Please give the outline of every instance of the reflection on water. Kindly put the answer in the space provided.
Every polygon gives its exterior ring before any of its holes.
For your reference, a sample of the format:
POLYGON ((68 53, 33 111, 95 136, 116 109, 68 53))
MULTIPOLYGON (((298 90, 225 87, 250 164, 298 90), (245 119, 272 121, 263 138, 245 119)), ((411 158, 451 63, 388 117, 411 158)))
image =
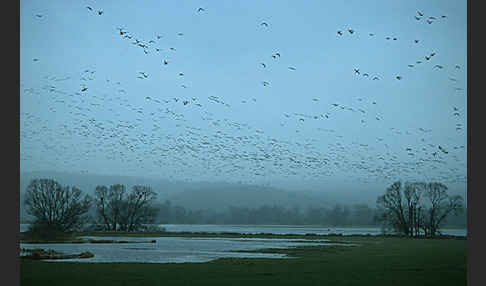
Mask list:
MULTIPOLYGON (((236 238, 191 238, 169 237, 145 237, 141 238, 133 237, 123 237, 123 240, 132 241, 145 241, 155 239, 157 243, 90 244, 92 243, 73 244, 69 243, 49 244, 35 244, 21 243, 20 248, 36 248, 51 249, 68 254, 89 251, 96 255, 92 258, 80 259, 52 260, 54 261, 99 262, 129 262, 162 263, 201 262, 205 262, 220 258, 228 257, 249 258, 289 258, 283 254, 249 253, 229 252, 236 250, 252 250, 266 248, 287 248, 302 245, 327 245, 325 241, 315 241, 299 239, 268 239, 236 238)), ((119 237, 106 237, 103 239, 108 239, 119 240, 119 237)), ((85 236, 84 239, 97 238, 85 236)))

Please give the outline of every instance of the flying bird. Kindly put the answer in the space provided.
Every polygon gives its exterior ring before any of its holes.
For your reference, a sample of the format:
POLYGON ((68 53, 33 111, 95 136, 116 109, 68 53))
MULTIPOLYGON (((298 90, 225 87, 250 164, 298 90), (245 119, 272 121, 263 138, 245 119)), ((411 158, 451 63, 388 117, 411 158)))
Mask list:
POLYGON ((39 59, 35 58, 33 59, 34 63, 35 61, 39 61, 39 59))
POLYGON ((366 73, 364 73, 363 76, 367 77, 370 76, 366 73))
POLYGON ((287 67, 291 70, 296 70, 296 68, 292 67, 287 67))
POLYGON ((419 11, 417 11, 418 15, 422 17, 424 14, 419 11))
POLYGON ((348 29, 348 32, 351 34, 355 33, 354 32, 354 30, 352 29, 348 29))
POLYGON ((434 52, 430 54, 430 58, 431 57, 435 56, 436 53, 434 52))
POLYGON ((163 61, 164 65, 167 65, 169 63, 167 62, 169 61, 165 60, 163 61))
POLYGON ((280 54, 278 52, 274 54, 277 56, 280 57, 280 54))
POLYGON ((427 20, 428 25, 429 24, 432 24, 433 21, 427 20))
POLYGON ((455 66, 456 69, 460 69, 460 66, 458 65, 455 66))
POLYGON ((93 10, 91 7, 87 6, 86 8, 91 11, 93 10))
POLYGON ((393 40, 397 40, 398 39, 394 37, 393 40))
POLYGON ((418 40, 414 40, 415 43, 418 43, 420 41, 418 40))
POLYGON ((44 15, 39 14, 34 15, 39 18, 40 18, 44 15))
POLYGON ((430 57, 426 56, 425 57, 426 60, 430 60, 430 57))
POLYGON ((419 20, 422 19, 416 16, 414 16, 416 20, 419 20))
POLYGON ((436 18, 432 16, 430 16, 429 19, 436 20, 436 18))
POLYGON ((410 64, 409 63, 408 67, 414 67, 414 65, 410 64))
POLYGON ((374 36, 374 34, 372 33, 370 33, 369 36, 374 36))
POLYGON ((434 68, 436 67, 440 69, 441 69, 444 67, 440 65, 435 65, 434 68))
POLYGON ((263 63, 259 63, 265 68, 267 66, 263 63))
POLYGON ((269 84, 269 82, 264 81, 262 83, 264 86, 268 86, 269 84))
POLYGON ((446 18, 446 16, 444 15, 442 15, 441 18, 446 18))
POLYGON ((203 8, 198 8, 197 12, 205 11, 205 9, 203 8))
POLYGON ((184 103, 182 104, 186 105, 190 102, 186 100, 182 102, 184 103))
POLYGON ((342 32, 341 31, 337 31, 337 34, 341 36, 342 36, 342 32))
POLYGON ((179 76, 184 76, 184 73, 180 72, 182 73, 179 73, 179 76))
POLYGON ((268 27, 268 24, 266 22, 262 22, 261 25, 261 26, 265 26, 268 27))
POLYGON ((390 37, 386 37, 386 40, 390 40, 390 37))
POLYGON ((83 92, 87 90, 87 88, 86 87, 82 88, 81 92, 82 91, 83 92))
POLYGON ((101 11, 100 9, 98 12, 98 15, 102 15, 103 13, 102 9, 101 11))
POLYGON ((396 76, 397 81, 398 80, 401 80, 403 78, 400 76, 396 76))
POLYGON ((375 76, 375 78, 374 76, 372 80, 379 80, 379 77, 375 76))
POLYGON ((418 64, 423 63, 420 61, 415 62, 418 64))
POLYGON ((360 74, 359 69, 354 69, 355 73, 359 75, 360 74))

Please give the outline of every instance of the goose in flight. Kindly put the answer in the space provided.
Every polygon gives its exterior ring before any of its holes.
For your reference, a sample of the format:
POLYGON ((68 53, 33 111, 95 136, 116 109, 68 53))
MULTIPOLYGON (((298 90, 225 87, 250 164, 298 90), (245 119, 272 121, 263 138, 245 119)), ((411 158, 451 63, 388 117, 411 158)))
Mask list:
POLYGON ((291 70, 296 70, 296 68, 292 67, 287 67, 291 70))
POLYGON ((369 36, 374 36, 375 34, 374 33, 370 33, 369 36))
POLYGON ((369 75, 366 73, 363 74, 364 77, 368 77, 369 75))
POLYGON ((422 17, 424 14, 419 11, 417 11, 418 15, 422 17))
POLYGON ((442 15, 441 18, 446 18, 446 16, 444 15, 442 15))
POLYGON ((436 53, 434 52, 430 54, 430 58, 431 57, 435 56, 436 53))
POLYGON ((265 68, 267 66, 263 63, 259 63, 265 68))
POLYGON ((35 58, 33 59, 34 63, 35 61, 39 61, 39 59, 35 58))
POLYGON ((359 75, 360 74, 359 69, 354 69, 355 73, 359 75))
POLYGON ((87 90, 86 86, 85 88, 84 86, 81 91, 83 92, 87 90))
POLYGON ((379 79, 376 75, 375 78, 374 76, 372 80, 379 80, 379 79))
POLYGON ((197 12, 205 11, 205 9, 203 8, 198 8, 197 12))
POLYGON ((266 22, 262 22, 261 25, 262 26, 268 27, 268 24, 266 22))
POLYGON ((414 67, 414 65, 410 64, 409 63, 408 67, 414 67))
POLYGON ((98 15, 102 15, 103 13, 103 11, 102 10, 98 10, 98 15))
POLYGON ((428 25, 429 24, 432 24, 433 21, 427 20, 428 25))
POLYGON ((269 82, 264 81, 262 83, 264 86, 268 86, 269 84, 269 82))
POLYGON ((163 61, 164 65, 167 65, 169 63, 167 62, 169 61, 165 60, 163 61))
POLYGON ((458 65, 455 66, 456 69, 460 69, 460 66, 458 65))
POLYGON ((400 76, 396 76, 397 81, 398 80, 401 80, 403 78, 400 76))
POLYGON ((415 43, 419 43, 419 40, 414 40, 415 43))
POLYGON ((42 18, 43 15, 39 14, 34 15, 39 18, 42 18))
POLYGON ((337 31, 337 34, 341 36, 342 36, 342 32, 341 31, 337 31))
POLYGON ((430 16, 429 19, 434 20, 436 20, 436 18, 432 16, 430 16))
POLYGON ((441 69, 444 67, 440 65, 435 65, 434 68, 436 67, 440 69, 441 69))
POLYGON ((86 8, 91 11, 93 10, 91 7, 87 6, 86 8))
POLYGON ((184 103, 182 104, 186 105, 190 102, 186 100, 182 102, 184 103))
POLYGON ((354 32, 354 30, 352 29, 348 29, 348 32, 351 34, 355 33, 354 32))
POLYGON ((184 73, 181 72, 177 75, 181 76, 184 76, 184 73))
POLYGON ((430 57, 426 56, 425 57, 426 60, 430 60, 430 57))
POLYGON ((159 39, 163 36, 160 35, 155 36, 158 38, 156 39, 159 39))
POLYGON ((414 16, 416 20, 420 20, 422 18, 415 16, 414 16))

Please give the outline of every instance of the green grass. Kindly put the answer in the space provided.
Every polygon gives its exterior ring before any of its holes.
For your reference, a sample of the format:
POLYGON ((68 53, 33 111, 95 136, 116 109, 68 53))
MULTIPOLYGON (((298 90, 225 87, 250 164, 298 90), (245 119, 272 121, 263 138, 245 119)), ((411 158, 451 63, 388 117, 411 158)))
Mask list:
POLYGON ((466 251, 466 240, 450 239, 415 239, 392 237, 357 237, 340 237, 332 240, 356 243, 360 246, 310 246, 287 249, 268 249, 257 252, 286 253, 296 259, 242 259, 228 258, 205 263, 160 264, 140 263, 86 263, 52 262, 21 260, 21 285, 90 285, 206 285, 339 285, 390 285, 394 286, 405 285, 466 285, 467 266, 466 251))

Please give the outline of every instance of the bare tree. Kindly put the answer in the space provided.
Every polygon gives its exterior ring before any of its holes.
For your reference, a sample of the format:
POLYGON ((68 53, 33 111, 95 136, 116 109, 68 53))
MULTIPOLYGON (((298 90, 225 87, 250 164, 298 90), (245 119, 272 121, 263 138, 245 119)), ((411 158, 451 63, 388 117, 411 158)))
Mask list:
POLYGON ((390 227, 397 232, 409 236, 419 236, 422 232, 427 236, 435 236, 438 232, 440 226, 450 214, 456 215, 463 209, 461 196, 449 196, 447 193, 447 187, 441 183, 407 182, 403 184, 400 182, 394 182, 386 191, 384 195, 378 197, 377 202, 377 207, 381 214, 380 221, 386 226, 390 227), (424 197, 428 200, 423 201, 424 197))
POLYGON ((156 199, 157 195, 150 187, 146 186, 141 186, 137 185, 132 187, 132 192, 124 199, 120 222, 120 228, 125 231, 133 231, 137 230, 144 224, 148 224, 154 222, 157 215, 157 209, 152 206, 152 204, 156 199))
POLYGON ((460 195, 452 196, 448 196, 447 191, 448 187, 441 183, 435 182, 427 184, 426 197, 428 200, 427 202, 429 207, 427 211, 426 220, 425 222, 426 224, 425 230, 427 235, 433 236, 437 233, 440 226, 445 220, 448 215, 452 214, 456 215, 463 210, 463 199, 460 195))
POLYGON ((103 186, 97 186, 95 190, 95 201, 97 213, 102 223, 107 230, 111 230, 116 231, 120 223, 124 197, 125 195, 125 186, 120 184, 116 184, 109 187, 103 186))
POLYGON ((105 229, 115 231, 119 230, 126 231, 134 231, 139 229, 144 224, 149 223, 153 223, 157 215, 157 209, 152 205, 156 198, 156 193, 150 187, 142 186, 133 186, 132 191, 128 194, 124 185, 116 184, 109 187, 103 186, 97 186, 95 190, 95 198, 97 213, 97 217, 105 229))
POLYGON ((63 187, 57 182, 51 179, 33 179, 27 188, 24 203, 27 209, 27 213, 36 217, 35 225, 41 225, 53 230, 63 232, 78 230, 87 219, 86 215, 89 210, 91 200, 88 195, 82 196, 81 190, 73 186, 72 189, 68 186, 63 187))

